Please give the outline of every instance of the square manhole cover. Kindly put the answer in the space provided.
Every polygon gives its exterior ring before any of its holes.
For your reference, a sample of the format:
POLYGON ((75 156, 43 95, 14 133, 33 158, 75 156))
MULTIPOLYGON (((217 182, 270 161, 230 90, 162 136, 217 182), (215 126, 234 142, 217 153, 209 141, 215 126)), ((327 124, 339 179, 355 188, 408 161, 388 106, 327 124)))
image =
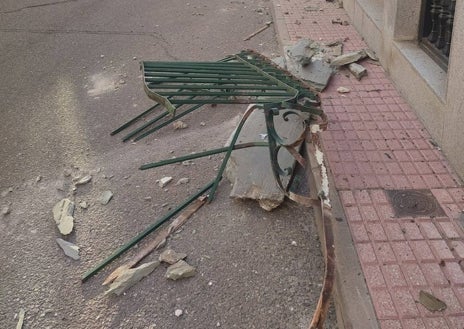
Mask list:
POLYGON ((431 191, 426 189, 412 189, 408 190, 388 190, 386 191, 395 213, 395 217, 415 217, 424 216, 431 217, 446 216, 446 215, 431 191))

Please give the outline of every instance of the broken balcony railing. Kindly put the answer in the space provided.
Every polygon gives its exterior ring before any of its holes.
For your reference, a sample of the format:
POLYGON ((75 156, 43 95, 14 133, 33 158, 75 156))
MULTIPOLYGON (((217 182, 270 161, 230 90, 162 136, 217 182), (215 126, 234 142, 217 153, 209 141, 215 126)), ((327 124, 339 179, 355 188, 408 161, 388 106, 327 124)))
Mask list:
POLYGON ((151 225, 96 266, 83 275, 84 282, 175 215, 203 194, 208 194, 209 202, 213 199, 217 187, 220 182, 228 160, 233 150, 250 147, 264 146, 269 149, 271 167, 276 183, 289 198, 306 205, 314 207, 316 219, 321 223, 325 242, 326 269, 323 286, 316 311, 311 322, 310 328, 322 328, 333 284, 334 266, 334 254, 330 207, 327 175, 320 149, 318 133, 326 127, 327 119, 320 107, 320 101, 317 93, 312 90, 310 86, 279 67, 265 57, 255 52, 248 50, 235 55, 229 56, 217 62, 142 62, 144 88, 147 95, 158 103, 112 132, 113 135, 141 123, 124 137, 123 141, 133 140, 137 141, 207 104, 249 104, 234 132, 228 146, 143 165, 139 168, 144 170, 219 153, 226 153, 214 180, 173 210, 151 225), (256 142, 237 144, 238 137, 245 122, 256 108, 263 110, 266 123, 268 142, 256 142), (274 118, 280 114, 285 121, 289 115, 297 115, 302 117, 304 128, 299 138, 289 143, 275 131, 274 118), (281 168, 278 159, 278 155, 281 149, 285 149, 296 159, 294 167, 281 168), (304 170, 309 190, 308 195, 297 195, 295 187, 301 180, 301 175, 297 180, 295 172, 304 170), (291 176, 284 185, 282 178, 291 176), (157 108, 162 110, 155 114, 157 108), (154 115, 152 119, 147 118, 154 115))
POLYGON ((112 132, 112 136, 136 124, 160 107, 165 109, 123 137, 123 141, 133 140, 137 141, 155 132, 207 104, 254 104, 245 114, 239 124, 229 146, 161 162, 146 164, 139 168, 143 170, 171 163, 183 161, 213 154, 225 152, 225 157, 212 188, 209 199, 212 200, 230 155, 234 149, 257 146, 267 146, 269 149, 273 173, 279 186, 285 190, 281 177, 290 175, 293 168, 280 168, 278 161, 278 153, 284 147, 301 162, 297 149, 301 143, 301 138, 296 143, 285 144, 284 139, 279 136, 274 126, 274 116, 279 115, 281 110, 285 110, 284 118, 291 114, 308 113, 310 121, 323 116, 318 95, 310 86, 279 67, 265 57, 255 52, 248 50, 235 55, 229 56, 217 62, 163 62, 145 61, 141 63, 144 81, 144 88, 147 95, 158 103, 112 132), (246 120, 253 110, 259 108, 264 110, 268 135, 268 143, 258 143, 236 144, 237 138, 246 120))
POLYGON ((215 178, 195 194, 118 249, 82 277, 84 282, 174 216, 201 196, 208 194, 208 199, 212 200, 232 151, 249 147, 268 147, 272 171, 277 184, 289 198, 306 205, 314 207, 316 218, 323 225, 326 265, 323 288, 309 328, 322 328, 333 286, 334 266, 334 257, 333 238, 331 226, 332 218, 328 196, 328 183, 326 171, 319 147, 318 133, 326 127, 327 119, 320 107, 319 96, 310 86, 279 67, 265 57, 255 52, 248 50, 235 55, 229 56, 217 62, 142 62, 144 88, 147 95, 158 103, 111 133, 116 134, 142 121, 142 124, 123 137, 123 141, 133 140, 137 141, 207 104, 249 104, 232 136, 229 146, 143 165, 139 168, 144 170, 219 153, 226 153, 215 178), (255 109, 263 109, 268 137, 268 142, 256 142, 237 144, 238 137, 244 124, 255 109), (273 119, 280 114, 285 121, 289 115, 300 115, 306 113, 303 118, 304 128, 299 138, 289 143, 277 133, 273 119), (278 161, 278 154, 283 147, 296 159, 294 167, 281 168, 278 161), (282 180, 282 176, 291 176, 285 185, 282 180), (155 114, 157 108, 161 109, 161 113, 155 114), (151 115, 156 115, 151 119, 146 118, 151 115))

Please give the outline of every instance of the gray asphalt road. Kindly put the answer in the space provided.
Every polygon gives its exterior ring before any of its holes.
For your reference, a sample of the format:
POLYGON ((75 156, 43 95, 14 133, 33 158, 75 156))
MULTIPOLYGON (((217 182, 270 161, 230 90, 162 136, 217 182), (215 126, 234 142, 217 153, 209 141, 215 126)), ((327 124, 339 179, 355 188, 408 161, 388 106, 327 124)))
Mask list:
MULTIPOLYGON (((163 266, 120 297, 104 296, 101 281, 118 262, 84 284, 79 281, 82 274, 210 179, 221 160, 220 156, 199 160, 190 166, 175 165, 143 172, 137 170, 139 164, 223 145, 233 129, 236 115, 244 111, 241 107, 208 107, 185 120, 190 127, 179 132, 169 128, 136 144, 122 143, 119 138, 109 136, 109 132, 153 104, 143 92, 138 60, 216 60, 245 48, 253 48, 271 57, 279 52, 272 27, 246 42, 242 39, 271 19, 270 3, 264 0, 226 1, 68 0, 48 2, 7 0, 0 3, 0 190, 0 206, 9 208, 11 212, 0 217, 0 328, 13 328, 17 323, 16 315, 21 307, 26 311, 25 328, 305 328, 315 307, 322 273, 322 261, 311 212, 291 203, 272 213, 266 213, 254 203, 229 200, 229 184, 222 182, 216 201, 201 209, 178 235, 168 242, 169 247, 188 253, 188 260, 199 271, 195 277, 179 282, 166 281, 163 266), (77 208, 74 232, 67 238, 81 247, 81 260, 74 261, 64 256, 54 240, 60 236, 51 214, 52 205, 67 196, 77 203, 85 201, 91 206, 87 209, 77 208), (165 175, 190 178, 190 184, 160 188, 154 182, 165 175), (99 194, 108 188, 115 194, 113 199, 106 207, 98 203, 99 194), (72 178, 93 175, 91 182, 74 190, 72 178), (175 309, 183 309, 181 318, 174 315, 175 309)), ((135 253, 136 249, 126 254, 119 263, 135 253)), ((334 327, 333 313, 328 327, 334 327)), ((157 253, 147 259, 156 260, 157 253)))

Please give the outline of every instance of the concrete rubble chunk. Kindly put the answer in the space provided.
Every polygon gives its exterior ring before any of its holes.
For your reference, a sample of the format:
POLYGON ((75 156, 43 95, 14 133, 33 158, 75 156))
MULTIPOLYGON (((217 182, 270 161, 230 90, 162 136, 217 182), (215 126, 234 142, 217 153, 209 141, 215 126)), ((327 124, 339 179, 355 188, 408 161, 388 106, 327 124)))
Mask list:
POLYGON ((182 316, 183 314, 183 310, 180 309, 176 309, 174 313, 175 316, 178 317, 182 316))
POLYGON ((307 65, 311 62, 311 58, 314 56, 315 52, 311 47, 314 42, 309 39, 302 39, 292 46, 286 48, 286 52, 287 56, 291 58, 294 62, 303 66, 307 65))
POLYGON ((173 123, 173 127, 175 130, 182 129, 186 129, 188 126, 185 122, 178 120, 173 123))
MULTIPOLYGON (((225 175, 233 185, 230 195, 232 198, 257 200, 263 209, 270 211, 278 207, 284 200, 285 194, 276 184, 269 158, 269 150, 265 148, 249 148, 247 149, 237 150, 233 152, 226 166, 225 175)), ((263 110, 255 110, 250 116, 241 132, 240 137, 242 142, 248 142, 261 141, 261 134, 266 134, 267 132, 263 110)), ((286 122, 281 113, 275 117, 275 126, 280 135, 285 137, 286 143, 291 143, 301 135, 302 120, 307 117, 292 116, 288 117, 286 122)), ((279 164, 284 168, 293 167, 295 160, 288 152, 279 152, 278 157, 279 164)))
POLYGON ((127 269, 111 284, 109 288, 105 293, 105 295, 112 294, 121 295, 125 291, 137 283, 156 269, 161 263, 157 261, 147 263, 143 264, 135 268, 127 269))
POLYGON ((370 59, 374 61, 378 61, 379 59, 373 50, 369 49, 366 49, 364 50, 366 54, 370 59))
POLYGON ((113 193, 110 191, 109 190, 102 192, 102 193, 100 197, 100 203, 103 205, 105 205, 109 203, 113 196, 113 193))
POLYGON ((2 207, 2 215, 6 216, 6 215, 10 214, 11 210, 10 206, 7 205, 7 206, 2 207))
POLYGON ((57 238, 56 241, 63 251, 64 251, 65 255, 75 260, 79 260, 80 259, 79 252, 79 247, 76 245, 70 242, 64 240, 60 238, 57 238))
POLYGON ((173 180, 173 177, 167 176, 162 178, 161 178, 158 183, 158 184, 160 187, 164 187, 168 184, 173 180))
POLYGON ((368 56, 367 55, 365 51, 366 50, 358 50, 360 51, 351 52, 341 55, 337 57, 332 61, 330 65, 333 67, 338 67, 346 65, 352 63, 356 62, 368 56))
POLYGON ((92 176, 91 175, 87 175, 77 180, 75 184, 76 186, 81 185, 87 184, 88 183, 92 180, 92 176))
POLYGON ((349 93, 351 90, 348 88, 341 86, 343 87, 338 87, 337 90, 338 93, 349 93))
POLYGON ((80 203, 79 201, 79 206, 83 209, 87 209, 89 206, 89 204, 85 201, 81 201, 80 203))
POLYGON ((332 53, 332 49, 322 45, 309 39, 302 39, 293 46, 289 46, 285 47, 285 57, 287 65, 287 69, 295 76, 305 81, 312 86, 318 91, 324 90, 330 79, 333 73, 333 68, 328 64, 324 58, 332 53))
POLYGON ((321 8, 317 6, 308 6, 304 7, 304 10, 308 12, 317 12, 321 10, 321 8))
POLYGON ((66 198, 56 204, 53 209, 53 216, 59 230, 61 234, 66 235, 70 234, 72 232, 74 219, 73 217, 75 206, 73 202, 66 198))
POLYGON ((342 55, 343 51, 343 44, 335 44, 337 45, 329 46, 326 49, 325 54, 328 56, 326 57, 330 56, 337 57, 342 55))
POLYGON ((178 253, 175 251, 171 249, 167 249, 160 254, 159 259, 160 262, 164 262, 172 265, 173 264, 177 263, 177 262, 186 258, 187 256, 187 254, 183 253, 178 253))
POLYGON ((186 262, 182 260, 179 260, 178 262, 168 267, 165 277, 172 280, 177 280, 179 279, 191 277, 195 275, 196 271, 194 267, 190 265, 186 262))
POLYGON ((184 177, 180 179, 179 179, 176 184, 177 185, 185 184, 189 183, 190 180, 188 179, 190 178, 184 177))
POLYGON ((367 69, 361 65, 356 63, 352 63, 348 65, 348 67, 349 71, 355 76, 357 80, 361 80, 361 78, 367 75, 367 69))

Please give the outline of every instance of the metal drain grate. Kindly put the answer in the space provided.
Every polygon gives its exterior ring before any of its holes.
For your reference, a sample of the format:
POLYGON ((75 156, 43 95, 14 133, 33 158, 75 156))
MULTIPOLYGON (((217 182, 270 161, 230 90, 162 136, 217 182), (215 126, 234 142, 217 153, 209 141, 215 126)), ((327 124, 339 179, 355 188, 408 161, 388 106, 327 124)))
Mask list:
POLYGON ((430 190, 423 189, 419 190, 411 190, 388 190, 386 191, 395 213, 395 217, 415 217, 424 216, 431 217, 444 216, 446 215, 436 199, 433 195, 430 190))

